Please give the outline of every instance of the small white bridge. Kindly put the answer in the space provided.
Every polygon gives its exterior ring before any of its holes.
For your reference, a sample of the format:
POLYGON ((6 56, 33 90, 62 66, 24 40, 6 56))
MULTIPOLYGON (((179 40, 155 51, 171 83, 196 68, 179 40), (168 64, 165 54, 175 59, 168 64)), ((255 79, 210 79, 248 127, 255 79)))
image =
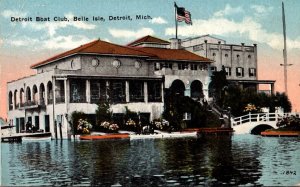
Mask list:
POLYGON ((277 128, 276 124, 278 121, 280 119, 287 116, 291 116, 293 115, 299 117, 300 113, 259 113, 253 114, 249 113, 249 114, 243 116, 232 118, 231 119, 231 126, 233 129, 235 134, 251 134, 255 128, 263 128, 267 129, 272 127, 276 129, 277 128))

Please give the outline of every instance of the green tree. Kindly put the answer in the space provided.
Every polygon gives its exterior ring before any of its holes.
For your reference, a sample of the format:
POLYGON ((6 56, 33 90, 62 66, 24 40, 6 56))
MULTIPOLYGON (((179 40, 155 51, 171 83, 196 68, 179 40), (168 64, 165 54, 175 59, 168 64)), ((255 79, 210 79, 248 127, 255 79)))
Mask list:
POLYGON ((283 108, 284 110, 284 112, 291 112, 292 108, 291 102, 290 101, 288 97, 285 93, 281 93, 277 92, 275 96, 276 100, 275 98, 276 103, 275 101, 275 106, 279 106, 283 108))
POLYGON ((73 130, 74 134, 78 134, 78 132, 77 128, 79 123, 79 119, 84 119, 86 118, 86 114, 84 112, 80 111, 75 111, 71 113, 72 127, 72 132, 73 130))
POLYGON ((210 86, 212 94, 218 105, 221 106, 224 104, 224 98, 225 90, 227 87, 228 86, 228 82, 226 78, 226 71, 224 66, 222 66, 222 70, 213 72, 213 73, 211 77, 211 81, 210 86))
POLYGON ((101 122, 106 121, 111 121, 112 117, 112 112, 110 110, 110 106, 108 102, 103 102, 98 104, 98 107, 95 112, 96 112, 96 120, 98 125, 100 125, 101 122))
POLYGON ((231 111, 234 116, 240 116, 245 114, 244 110, 247 105, 250 104, 255 105, 259 112, 259 109, 265 107, 269 108, 270 113, 271 112, 275 112, 275 107, 282 107, 284 110, 284 112, 290 112, 292 107, 290 102, 288 98, 284 93, 280 93, 278 92, 275 94, 269 95, 265 93, 257 93, 256 90, 252 89, 247 89, 243 90, 241 89, 237 86, 229 86, 223 98, 225 107, 231 107, 231 111))

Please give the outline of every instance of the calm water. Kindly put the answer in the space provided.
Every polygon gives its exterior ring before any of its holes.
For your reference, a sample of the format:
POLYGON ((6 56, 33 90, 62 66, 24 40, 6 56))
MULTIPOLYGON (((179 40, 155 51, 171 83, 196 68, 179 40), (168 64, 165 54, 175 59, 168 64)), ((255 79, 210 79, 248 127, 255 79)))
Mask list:
POLYGON ((75 142, 67 141, 36 142, 26 143, 2 143, 2 167, 2 185, 27 185, 32 186, 36 185, 95 186, 109 186, 113 185, 132 186, 174 186, 178 185, 193 186, 202 185, 206 186, 235 185, 295 185, 300 183, 300 138, 267 138, 251 135, 235 135, 231 137, 210 137, 198 139, 167 139, 133 140, 79 141, 75 142))

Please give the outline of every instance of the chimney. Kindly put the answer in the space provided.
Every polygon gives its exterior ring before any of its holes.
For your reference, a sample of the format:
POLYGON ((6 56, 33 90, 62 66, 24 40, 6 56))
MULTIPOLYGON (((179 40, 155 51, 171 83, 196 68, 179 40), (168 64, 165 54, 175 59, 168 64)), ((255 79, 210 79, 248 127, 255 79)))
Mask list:
POLYGON ((170 48, 173 49, 180 49, 181 47, 181 39, 171 38, 170 41, 171 43, 170 48))

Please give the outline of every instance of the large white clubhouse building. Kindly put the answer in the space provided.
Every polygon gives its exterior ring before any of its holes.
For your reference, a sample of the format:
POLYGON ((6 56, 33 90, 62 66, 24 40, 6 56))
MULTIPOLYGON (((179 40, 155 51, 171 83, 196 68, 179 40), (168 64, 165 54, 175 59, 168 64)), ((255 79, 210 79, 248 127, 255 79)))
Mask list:
POLYGON ((63 138, 67 138, 70 133, 70 127, 67 121, 70 114, 74 111, 80 111, 90 114, 94 114, 97 107, 97 103, 107 101, 111 102, 111 108, 113 113, 124 113, 126 105, 131 110, 148 116, 149 120, 159 118, 163 110, 164 100, 163 96, 165 88, 170 88, 175 90, 180 94, 190 96, 196 99, 199 99, 204 96, 208 98, 209 70, 211 60, 197 55, 183 49, 167 48, 171 43, 149 36, 148 36, 134 42, 127 46, 122 46, 98 40, 94 41, 58 55, 36 64, 30 67, 37 70, 35 75, 12 81, 8 83, 8 116, 10 123, 15 125, 17 133, 25 129, 25 125, 27 121, 31 121, 36 127, 52 133, 52 137, 57 131, 57 125, 61 125, 63 138))
POLYGON ((81 111, 87 114, 95 114, 97 103, 107 101, 111 104, 111 111, 117 114, 125 112, 125 107, 141 114, 152 120, 160 117, 164 107, 164 91, 170 89, 182 95, 189 96, 196 100, 203 98, 209 99, 209 87, 211 71, 220 70, 222 65, 225 66, 229 80, 236 81, 244 87, 254 86, 256 88, 259 83, 270 84, 273 90, 274 81, 258 81, 256 73, 257 69, 257 57, 256 46, 234 45, 227 45, 224 40, 206 36, 181 40, 173 39, 169 42, 150 36, 143 37, 125 46, 118 45, 99 40, 96 40, 33 65, 30 67, 36 70, 36 74, 31 76, 12 81, 7 83, 8 109, 8 117, 10 124, 15 126, 15 131, 19 133, 25 130, 25 125, 28 120, 39 129, 43 129, 46 132, 51 132, 53 137, 57 135, 57 126, 62 127, 62 138, 66 138, 71 135, 69 122, 70 114, 74 111, 81 111))

